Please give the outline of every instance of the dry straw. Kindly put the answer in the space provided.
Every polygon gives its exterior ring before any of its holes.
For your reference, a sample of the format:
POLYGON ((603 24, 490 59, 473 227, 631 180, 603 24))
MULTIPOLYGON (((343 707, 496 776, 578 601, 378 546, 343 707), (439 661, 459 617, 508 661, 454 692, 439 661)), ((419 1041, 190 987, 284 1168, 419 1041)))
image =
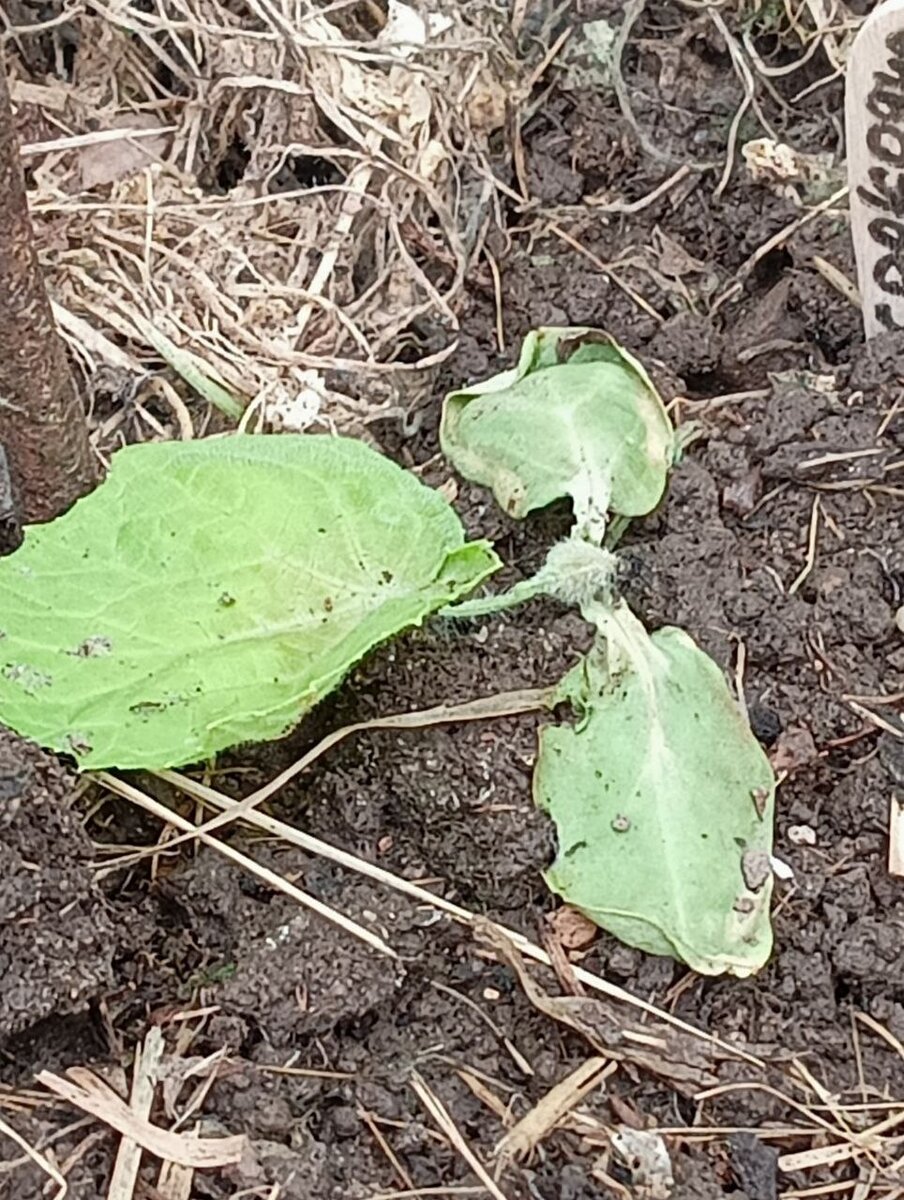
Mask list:
MULTIPOLYGON (((123 395, 132 362, 157 368, 162 353, 149 327, 193 358, 201 377, 250 407, 249 424, 359 428, 380 411, 401 413, 456 344, 459 304, 467 272, 481 253, 496 199, 487 159, 491 138, 502 130, 519 93, 519 68, 506 10, 482 3, 457 3, 428 19, 410 5, 345 4, 315 5, 299 0, 156 0, 148 6, 74 5, 63 15, 79 47, 72 83, 35 82, 14 50, 25 29, 10 26, 6 64, 23 120, 31 202, 52 294, 73 349, 88 369, 110 368, 123 395), (83 338, 85 322, 97 335, 83 338)), ((146 409, 133 436, 187 435, 186 413, 156 429, 146 409)), ((103 449, 114 447, 134 409, 103 425, 103 449)), ((56 21, 41 34, 49 46, 61 27, 56 21)))

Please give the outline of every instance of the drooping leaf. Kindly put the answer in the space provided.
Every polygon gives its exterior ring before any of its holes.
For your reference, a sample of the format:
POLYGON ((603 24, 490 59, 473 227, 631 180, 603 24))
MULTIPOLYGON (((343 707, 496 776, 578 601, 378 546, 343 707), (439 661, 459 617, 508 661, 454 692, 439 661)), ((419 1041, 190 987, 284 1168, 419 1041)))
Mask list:
POLYGON ((441 449, 463 476, 491 488, 499 504, 517 519, 564 496, 573 497, 578 534, 598 543, 602 540, 608 511, 628 517, 646 514, 660 501, 676 451, 675 433, 659 397, 643 367, 605 334, 585 328, 550 328, 532 332, 525 340, 517 367, 482 383, 450 394, 445 401, 441 429, 441 449))
POLYGON ((774 779, 769 763, 738 709, 716 664, 679 628, 663 628, 650 637, 622 602, 599 616, 601 639, 596 650, 562 680, 560 695, 581 715, 576 723, 543 728, 534 779, 535 800, 557 825, 559 854, 546 879, 553 890, 615 936, 650 953, 674 955, 701 973, 747 975, 763 966, 771 950, 770 904, 774 779))
POLYGON ((499 566, 487 543, 466 543, 459 520, 444 498, 362 443, 341 437, 241 435, 198 442, 137 445, 118 452, 106 482, 57 521, 28 529, 23 547, 0 563, 0 721, 44 746, 73 753, 84 767, 162 767, 198 760, 232 744, 280 736, 331 690, 369 649, 468 591, 499 566))

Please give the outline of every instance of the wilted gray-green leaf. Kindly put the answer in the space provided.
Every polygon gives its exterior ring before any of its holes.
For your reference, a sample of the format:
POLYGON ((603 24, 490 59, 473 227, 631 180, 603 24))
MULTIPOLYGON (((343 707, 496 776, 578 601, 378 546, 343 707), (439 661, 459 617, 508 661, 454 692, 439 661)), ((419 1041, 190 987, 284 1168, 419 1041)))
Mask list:
POLYGON ((663 628, 650 637, 623 603, 600 621, 603 637, 596 650, 563 679, 561 693, 580 715, 575 723, 543 728, 534 779, 535 799, 557 824, 559 853, 546 878, 554 891, 623 941, 654 954, 671 954, 701 973, 747 975, 763 966, 771 950, 770 902, 774 779, 768 760, 740 713, 716 664, 678 628, 663 628))
POLYGON ((602 541, 608 511, 631 518, 649 512, 661 499, 675 454, 675 434, 658 394, 641 365, 606 335, 586 328, 536 330, 526 338, 517 367, 478 385, 450 394, 445 401, 441 429, 442 451, 465 477, 492 488, 498 502, 511 515, 519 518, 564 496, 573 497, 578 532, 592 541, 602 541))
POLYGON ((161 767, 197 760, 236 743, 278 737, 331 690, 370 648, 468 591, 499 566, 487 543, 466 543, 460 521, 442 496, 358 441, 325 436, 240 436, 196 442, 137 445, 116 454, 107 481, 57 521, 28 529, 23 547, 0 562, 0 721, 42 745, 73 753, 84 767, 161 767))

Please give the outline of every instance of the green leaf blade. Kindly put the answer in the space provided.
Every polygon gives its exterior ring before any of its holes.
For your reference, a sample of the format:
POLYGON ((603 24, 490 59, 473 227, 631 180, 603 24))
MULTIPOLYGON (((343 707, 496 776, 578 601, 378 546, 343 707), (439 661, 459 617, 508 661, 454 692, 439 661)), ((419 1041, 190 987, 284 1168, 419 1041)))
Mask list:
POLYGON ((60 520, 28 531, 24 546, 0 565, 0 719, 22 734, 56 750, 74 753, 83 767, 165 767, 196 760, 241 742, 279 737, 332 689, 372 647, 467 592, 499 566, 487 543, 466 543, 458 517, 442 497, 360 442, 342 438, 240 435, 206 442, 151 444, 127 448, 116 456, 107 481, 60 520))
POLYGON ((492 489, 502 508, 517 519, 566 495, 573 498, 578 524, 586 523, 594 539, 609 510, 625 517, 644 515, 660 501, 675 454, 675 433, 653 385, 641 365, 605 335, 584 328, 535 330, 525 341, 516 369, 446 397, 441 428, 441 449, 463 476, 492 489))
POLYGON ((649 637, 624 607, 619 618, 629 629, 632 651, 622 658, 610 642, 607 663, 589 657, 563 680, 562 693, 585 714, 574 726, 549 726, 543 730, 534 782, 536 803, 556 821, 560 853, 546 877, 552 889, 618 938, 650 953, 676 956, 701 973, 747 975, 761 968, 771 952, 770 899, 774 779, 767 759, 739 711, 717 666, 680 629, 666 628, 649 637))

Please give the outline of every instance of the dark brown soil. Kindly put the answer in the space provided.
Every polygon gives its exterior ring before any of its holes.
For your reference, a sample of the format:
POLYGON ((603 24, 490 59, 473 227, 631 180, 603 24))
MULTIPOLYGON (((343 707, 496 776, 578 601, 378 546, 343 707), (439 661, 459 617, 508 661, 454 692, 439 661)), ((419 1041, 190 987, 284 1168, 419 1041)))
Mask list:
POLYGON ((93 887, 90 867, 91 845, 79 818, 67 805, 78 781, 51 757, 0 728, 0 994, 0 1040, 21 1032, 46 1018, 82 1013, 88 1002, 111 986, 112 930, 101 894, 93 887))
MULTIPOLYGON (((512 230, 538 222, 502 259, 506 353, 494 345, 494 293, 476 273, 465 312, 461 345, 410 438, 390 423, 376 430, 386 450, 436 484, 450 477, 436 450, 442 386, 485 377, 512 361, 521 335, 539 323, 601 325, 650 365, 679 418, 701 426, 659 513, 632 528, 622 547, 624 593, 650 626, 683 625, 730 675, 740 674, 753 728, 788 776, 779 792, 776 853, 794 869, 794 881, 777 886, 774 959, 754 980, 705 980, 601 936, 582 964, 769 1060, 768 1080, 800 1098, 783 1074, 797 1057, 838 1101, 904 1101, 904 1063, 889 1043, 855 1020, 861 1012, 904 1042, 904 886, 885 869, 888 798, 904 780, 904 744, 867 714, 897 729, 896 706, 871 699, 904 691, 904 641, 893 620, 904 599, 903 416, 896 410, 904 385, 904 336, 862 346, 858 314, 814 267, 814 253, 854 276, 845 223, 834 213, 811 221, 747 271, 738 295, 715 305, 754 251, 801 213, 736 167, 722 196, 713 193, 721 169, 695 174, 632 216, 581 206, 589 195, 638 202, 675 168, 646 154, 608 91, 562 93, 553 85, 524 131, 527 179, 537 204, 507 215, 512 230), (653 310, 645 311, 596 265, 623 257, 617 276, 653 310), (545 229, 549 220, 585 248, 582 254, 545 229), (805 824, 816 836, 809 846, 788 831, 805 824)), ((205 851, 163 866, 153 881, 143 866, 91 886, 87 842, 74 811, 60 801, 72 782, 35 755, 20 764, 2 744, 3 847, 0 851, 0 1080, 22 1089, 37 1070, 80 1064, 122 1067, 150 1022, 162 1024, 173 1041, 186 1026, 177 1009, 211 1004, 187 1053, 228 1052, 203 1106, 208 1132, 248 1133, 255 1152, 241 1168, 195 1176, 193 1197, 217 1200, 235 1195, 354 1200, 405 1189, 475 1185, 409 1087, 413 1070, 425 1078, 485 1161, 504 1128, 457 1072, 471 1069, 517 1118, 590 1052, 586 1044, 533 1009, 509 971, 481 955, 465 929, 302 852, 258 841, 251 852, 323 900, 388 937, 400 959, 383 959, 205 851)), ((539 874, 554 844, 529 795, 537 723, 527 717, 401 733, 358 734, 278 797, 277 813, 309 831, 537 938, 553 905, 539 874)), ((379 652, 287 742, 232 757, 219 783, 240 795, 269 778, 331 727, 381 714, 553 682, 588 643, 576 614, 539 601, 517 613, 460 627, 438 621, 379 652)), ((676 160, 723 160, 727 128, 742 96, 727 49, 705 16, 664 0, 651 1, 632 32, 625 77, 645 139, 676 160)), ((671 1140, 677 1197, 767 1200, 781 1190, 855 1179, 850 1161, 781 1178, 768 1138, 728 1133, 709 1141, 671 1140)), ((608 1125, 633 1112, 645 1123, 760 1129, 800 1117, 774 1096, 748 1085, 696 1104, 645 1072, 622 1069, 584 1107, 608 1125)), ((562 1132, 501 1180, 509 1200, 570 1200, 616 1194, 590 1175, 600 1148, 562 1132)), ((785 86, 785 98, 760 97, 779 135, 804 152, 840 152, 838 83, 789 99, 830 69, 819 54, 785 86)), ((479 490, 460 483, 457 505, 472 532, 493 538, 512 579, 531 573, 570 518, 563 508, 515 525, 479 490)), ((103 1197, 116 1143, 93 1142, 69 1172, 70 1200, 103 1197)), ((159 829, 109 801, 89 825, 94 841, 153 842, 159 829)), ((47 1179, 0 1138, 0 1197, 37 1199, 47 1179)), ((71 1111, 17 1107, 1 1115, 39 1145, 74 1118, 71 1111)), ((581 18, 618 17, 622 4, 585 0, 581 18)), ((79 1129, 53 1145, 59 1162, 85 1137, 79 1129)), ((785 53, 762 29, 760 53, 785 53)), ((738 1079, 738 1067, 722 1063, 719 1078, 738 1079)))

